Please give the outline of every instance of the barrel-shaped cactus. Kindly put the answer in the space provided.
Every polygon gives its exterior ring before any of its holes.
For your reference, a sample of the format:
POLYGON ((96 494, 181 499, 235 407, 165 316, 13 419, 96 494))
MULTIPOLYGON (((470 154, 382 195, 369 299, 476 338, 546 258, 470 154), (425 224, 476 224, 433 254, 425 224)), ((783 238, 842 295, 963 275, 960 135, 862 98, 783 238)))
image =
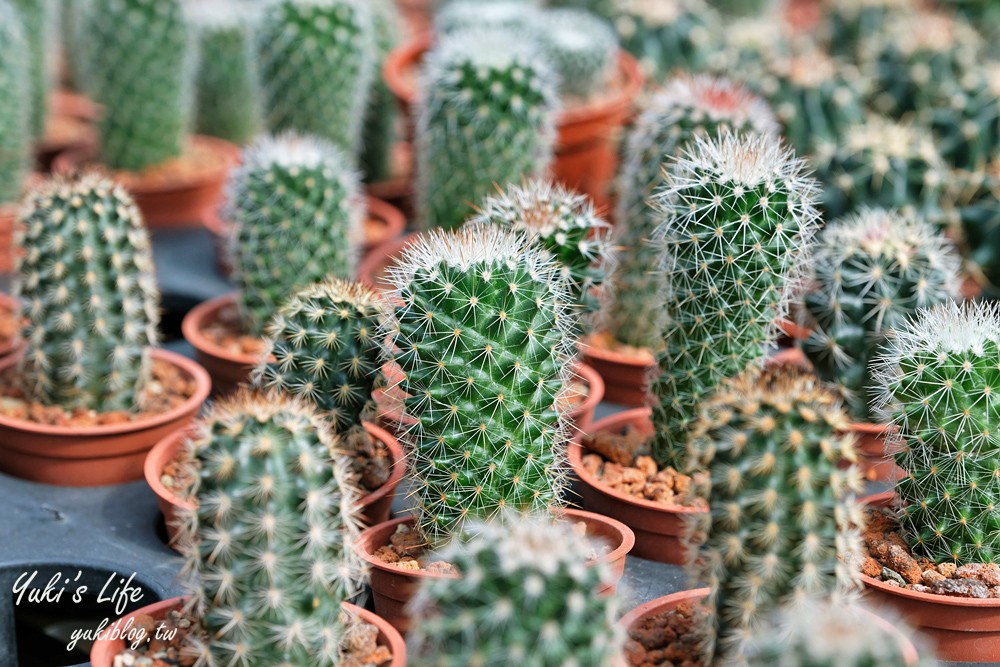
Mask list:
POLYGON ((361 493, 349 471, 346 455, 313 406, 279 394, 241 393, 215 405, 187 441, 197 508, 183 518, 180 545, 186 556, 186 571, 193 594, 189 604, 206 632, 202 640, 189 635, 203 664, 279 664, 294 667, 334 667, 340 664, 343 634, 340 603, 355 594, 363 584, 363 571, 351 546, 359 531, 356 505, 361 493))
POLYGON ((933 129, 938 150, 949 165, 970 171, 982 170, 1000 155, 1000 61, 990 61, 972 69, 959 79, 938 87, 932 101, 917 111, 921 121, 933 129))
POLYGON ((245 152, 242 167, 231 177, 229 198, 229 216, 236 225, 230 240, 230 252, 241 294, 240 300, 243 319, 251 335, 262 335, 268 321, 295 289, 307 286, 330 275, 346 278, 353 277, 362 232, 364 206, 359 194, 359 180, 350 157, 328 141, 288 133, 277 137, 262 137, 245 152))
POLYGON ((372 4, 376 49, 376 76, 372 84, 363 129, 359 162, 366 184, 388 179, 392 174, 392 156, 396 138, 397 110, 397 101, 380 74, 385 60, 390 52, 402 41, 403 29, 394 0, 377 0, 372 4))
POLYGON ((917 4, 915 0, 820 0, 823 11, 823 22, 821 29, 824 42, 833 53, 853 58, 859 57, 862 47, 868 44, 884 31, 886 26, 900 19, 914 9, 917 4))
POLYGON ((434 29, 440 35, 451 35, 467 29, 536 30, 541 13, 534 4, 520 0, 501 0, 486 2, 479 0, 454 0, 443 7, 434 17, 434 29))
POLYGON ((48 108, 48 98, 54 82, 54 45, 57 17, 57 8, 55 0, 11 0, 20 15, 22 28, 27 41, 27 52, 25 56, 30 64, 30 83, 31 135, 37 140, 44 134, 48 108))
POLYGON ((772 371, 749 370, 725 382, 702 405, 689 442, 692 464, 710 473, 709 512, 699 521, 698 532, 706 535, 691 563, 693 581, 704 582, 711 588, 707 603, 713 622, 707 635, 706 655, 715 655, 711 664, 730 664, 754 629, 784 604, 810 596, 836 596, 852 586, 857 576, 845 557, 858 551, 861 512, 853 497, 861 488, 860 476, 853 465, 842 470, 840 462, 856 460, 852 436, 842 434, 848 422, 836 393, 812 376, 786 366, 772 371))
POLYGON ((654 204, 662 221, 658 233, 666 282, 661 304, 667 318, 663 328, 664 346, 659 355, 660 374, 653 386, 654 455, 660 463, 680 469, 691 426, 696 422, 698 405, 713 392, 720 381, 742 371, 747 365, 761 362, 775 339, 775 322, 784 315, 801 271, 807 260, 805 251, 819 221, 813 202, 819 187, 807 174, 805 164, 773 136, 726 134, 714 139, 697 138, 688 155, 670 164, 665 187, 654 196, 654 204))
POLYGON ((709 4, 721 14, 726 17, 739 17, 756 16, 768 10, 773 2, 773 0, 709 0, 709 4))
POLYGON ((588 100, 608 88, 616 72, 619 45, 616 34, 608 24, 592 13, 577 9, 554 9, 543 13, 540 17, 536 31, 544 52, 559 76, 559 92, 564 99, 588 100))
POLYGON ((680 156, 695 136, 714 136, 727 131, 776 135, 778 126, 771 111, 763 100, 738 84, 706 76, 678 76, 647 102, 626 139, 625 156, 618 183, 619 197, 616 214, 616 244, 622 248, 613 278, 613 301, 609 307, 608 328, 618 341, 634 346, 658 349, 661 338, 660 321, 663 276, 656 272, 658 250, 651 240, 661 218, 649 200, 665 183, 664 160, 680 156))
POLYGON ((410 663, 416 667, 467 667, 471 665, 551 667, 608 667, 621 657, 621 634, 616 624, 617 597, 597 593, 612 582, 606 565, 585 563, 598 546, 582 535, 568 522, 557 522, 548 516, 518 517, 502 525, 479 523, 469 526, 470 538, 467 542, 456 540, 439 553, 441 559, 456 566, 463 577, 426 579, 411 603, 410 612, 415 621, 410 634, 410 663))
POLYGON ((616 29, 622 47, 637 57, 650 77, 661 77, 675 70, 698 71, 721 44, 720 35, 721 20, 715 11, 703 0, 610 0, 610 9, 605 16, 616 29))
POLYGON ((931 225, 914 217, 880 209, 866 209, 856 215, 832 223, 823 230, 810 263, 814 279, 800 312, 811 333, 801 344, 820 376, 847 389, 851 416, 869 422, 872 416, 869 407, 872 365, 879 348, 889 335, 919 310, 957 297, 959 258, 951 243, 931 225))
POLYGON ((946 199, 950 229, 960 230, 960 243, 967 273, 980 284, 992 290, 1000 285, 1000 158, 980 170, 958 172, 949 185, 949 193, 946 199))
POLYGON ((83 61, 84 88, 105 107, 101 123, 101 160, 111 169, 137 171, 181 155, 193 109, 197 51, 193 30, 186 19, 183 0, 89 0, 80 7, 80 43, 83 61))
POLYGON ((886 419, 898 427, 902 448, 896 461, 908 474, 895 486, 900 508, 900 530, 915 555, 939 563, 997 562, 1000 558, 1000 510, 993 501, 1000 488, 1000 398, 995 390, 1000 375, 1000 311, 995 304, 977 302, 961 305, 952 302, 921 312, 918 317, 899 327, 887 344, 877 370, 878 405, 886 419))
POLYGON ((293 131, 325 138, 353 157, 358 151, 371 87, 377 74, 377 49, 373 11, 369 0, 280 0, 266 5, 256 38, 266 128, 272 132, 293 131))
POLYGON ((569 378, 569 361, 575 353, 572 326, 571 296, 551 255, 525 235, 494 226, 430 232, 409 247, 391 273, 395 310, 387 344, 404 375, 399 387, 406 393, 405 412, 410 421, 401 438, 410 445, 419 527, 431 542, 441 542, 460 529, 465 519, 501 517, 504 512, 542 511, 558 502, 564 478, 565 421, 555 399, 569 378))
POLYGON ((530 36, 502 30, 465 30, 444 39, 428 54, 421 84, 422 96, 417 122, 416 147, 418 169, 417 195, 420 224, 425 228, 455 228, 474 212, 473 204, 494 191, 496 186, 542 175, 550 164, 555 137, 555 116, 558 105, 558 78, 530 36))
POLYGON ((78 177, 48 180, 27 196, 18 224, 15 241, 17 247, 14 292, 24 305, 22 335, 28 346, 20 365, 21 385, 32 400, 70 410, 129 411, 140 407, 142 393, 150 376, 149 348, 157 343, 159 303, 150 243, 139 210, 121 186, 97 173, 85 173, 78 177))
POLYGON ((17 200, 30 165, 31 133, 30 127, 31 87, 29 76, 30 59, 22 22, 16 9, 6 0, 0 0, 0 90, 5 91, 0 97, 0 203, 9 203, 17 200))

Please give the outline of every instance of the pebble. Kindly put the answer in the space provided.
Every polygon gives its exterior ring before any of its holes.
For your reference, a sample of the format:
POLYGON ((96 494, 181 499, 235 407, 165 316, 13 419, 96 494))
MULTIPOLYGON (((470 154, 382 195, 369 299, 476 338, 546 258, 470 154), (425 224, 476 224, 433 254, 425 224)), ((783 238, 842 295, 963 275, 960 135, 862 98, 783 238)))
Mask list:
POLYGON ((970 598, 977 598, 981 599, 990 597, 990 590, 988 586, 981 581, 973 579, 942 579, 934 584, 931 588, 932 592, 939 594, 970 598))
POLYGON ((881 573, 880 578, 884 581, 888 582, 891 581, 900 586, 904 586, 906 582, 900 574, 892 570, 887 567, 883 567, 881 573))

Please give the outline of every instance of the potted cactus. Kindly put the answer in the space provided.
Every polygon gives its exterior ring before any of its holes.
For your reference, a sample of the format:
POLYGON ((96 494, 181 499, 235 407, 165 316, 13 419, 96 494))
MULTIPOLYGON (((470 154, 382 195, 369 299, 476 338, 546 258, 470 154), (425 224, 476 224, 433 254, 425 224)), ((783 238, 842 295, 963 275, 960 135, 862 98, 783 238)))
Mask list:
POLYGON ((190 422, 207 396, 211 385, 207 373, 196 364, 176 354, 156 349, 159 308, 150 245, 138 208, 122 187, 97 173, 88 173, 72 178, 57 177, 41 185, 26 197, 17 226, 17 251, 14 293, 22 306, 24 353, 5 360, 1 372, 5 380, 5 408, 0 414, 0 471, 25 478, 53 484, 83 486, 117 483, 141 478, 142 460, 154 443, 190 422))
POLYGON ((0 88, 6 92, 0 99, 0 272, 7 273, 13 266, 12 247, 13 229, 17 211, 15 202, 21 197, 23 185, 28 177, 30 162, 31 132, 30 99, 31 84, 29 76, 30 63, 24 26, 17 9, 7 0, 0 0, 0 88))
POLYGON ((375 74, 362 133, 360 161, 364 182, 372 196, 397 202, 409 196, 411 188, 407 173, 399 173, 406 170, 405 160, 402 168, 398 159, 399 151, 396 144, 398 115, 394 96, 381 77, 382 66, 389 53, 403 40, 401 18, 393 0, 376 0, 372 5, 376 47, 375 74))

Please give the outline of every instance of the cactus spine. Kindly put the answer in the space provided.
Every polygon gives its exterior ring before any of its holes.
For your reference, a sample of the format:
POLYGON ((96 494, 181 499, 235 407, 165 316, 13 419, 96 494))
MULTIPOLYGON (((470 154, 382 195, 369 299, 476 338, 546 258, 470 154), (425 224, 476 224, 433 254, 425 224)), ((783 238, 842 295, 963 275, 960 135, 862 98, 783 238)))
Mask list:
POLYGON ((412 450, 412 472, 419 509, 418 524, 428 538, 439 543, 458 530, 467 518, 489 519, 504 512, 542 511, 558 502, 564 475, 565 422, 554 401, 568 378, 570 360, 575 353, 569 293, 551 256, 527 237, 499 227, 430 233, 411 245, 391 274, 395 311, 388 344, 404 374, 400 387, 407 395, 405 414, 415 421, 402 435, 412 450))
POLYGON ((150 243, 139 212, 129 195, 116 183, 92 172, 72 179, 57 178, 43 184, 28 196, 17 227, 14 293, 25 305, 22 335, 28 347, 20 364, 22 384, 30 399, 69 410, 126 411, 140 407, 141 394, 150 375, 149 347, 156 345, 159 307, 150 243))
POLYGON ((376 75, 377 50, 373 12, 369 0, 280 0, 266 5, 257 38, 257 52, 261 78, 266 127, 272 132, 293 131, 325 138, 353 157, 358 152, 371 87, 376 75))
POLYGON ((559 76, 560 95, 565 99, 587 100, 607 89, 616 72, 618 49, 618 39, 612 28, 596 16, 584 10, 570 9, 556 9, 543 12, 536 30, 543 50, 559 76))
POLYGON ((494 190, 496 184, 504 184, 542 175, 550 163, 555 137, 555 113, 558 105, 557 78, 529 37, 501 30, 467 30, 446 38, 428 55, 422 82, 422 99, 417 120, 416 149, 418 169, 417 197, 420 220, 424 229, 459 227, 473 211, 469 203, 479 201, 494 190))
POLYGON ((194 646, 203 664, 279 664, 291 667, 334 667, 340 664, 342 629, 339 603, 357 593, 364 575, 351 546, 360 529, 355 509, 360 492, 348 470, 348 464, 339 444, 313 407, 280 394, 252 394, 247 391, 214 406, 187 443, 195 479, 193 491, 199 505, 184 522, 181 544, 193 594, 190 605, 206 630, 207 640, 194 646))
POLYGON ((323 140, 286 134, 278 137, 262 137, 245 152, 243 166, 232 176, 229 199, 230 217, 236 226, 229 245, 237 280, 241 288, 241 310, 251 335, 262 335, 267 322, 294 290, 322 280, 329 275, 347 278, 354 275, 357 249, 362 233, 363 206, 359 194, 359 183, 350 158, 332 144, 323 140))
POLYGON ((547 516, 524 517, 501 525, 478 523, 469 527, 472 537, 466 542, 455 540, 442 551, 441 558, 457 566, 463 577, 426 579, 412 602, 411 615, 416 621, 410 637, 411 663, 417 667, 465 667, 471 665, 550 667, 609 667, 620 654, 622 641, 615 623, 617 603, 615 596, 600 595, 596 592, 612 582, 604 563, 588 564, 584 561, 597 547, 567 523, 555 522, 547 516))
POLYGON ((37 140, 44 134, 48 108, 48 98, 53 82, 53 61, 52 57, 55 33, 56 7, 54 0, 13 0, 14 5, 21 15, 21 23, 27 41, 28 59, 30 66, 30 83, 31 135, 37 140))
POLYGON ((869 209, 825 227, 812 258, 814 284, 803 300, 805 323, 813 332, 801 345, 821 378, 835 382, 847 390, 851 415, 859 420, 870 421, 869 392, 873 386, 871 377, 872 363, 879 348, 891 332, 919 310, 957 297, 959 260, 950 243, 929 224, 919 219, 880 209, 869 209))
POLYGON ((995 304, 976 302, 960 306, 952 301, 921 312, 919 316, 899 327, 887 344, 877 370, 879 396, 877 405, 885 417, 898 427, 904 447, 896 462, 909 474, 897 483, 896 489, 901 511, 899 528, 915 554, 936 562, 996 562, 1000 556, 1000 509, 993 502, 1000 484, 1000 447, 998 423, 1000 404, 996 387, 1000 365, 1000 312, 995 304))
POLYGON ((17 10, 5 0, 0 0, 0 89, 5 93, 0 98, 0 204, 16 201, 21 193, 22 186, 29 170, 31 145, 30 122, 30 92, 28 48, 21 20, 17 10))
POLYGON ((403 29, 394 3, 390 0, 376 0, 372 6, 377 51, 376 74, 372 87, 363 129, 360 162, 365 183, 372 183, 385 180, 391 176, 392 154, 396 137, 397 103, 394 95, 388 88, 381 75, 382 66, 388 55, 402 39, 403 29))

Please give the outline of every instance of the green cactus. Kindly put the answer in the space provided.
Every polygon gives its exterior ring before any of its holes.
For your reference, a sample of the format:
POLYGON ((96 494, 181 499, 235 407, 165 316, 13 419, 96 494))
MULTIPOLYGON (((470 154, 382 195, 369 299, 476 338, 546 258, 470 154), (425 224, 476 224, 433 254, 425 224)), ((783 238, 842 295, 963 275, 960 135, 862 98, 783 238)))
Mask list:
POLYGON ((363 230, 364 207, 357 175, 353 170, 352 160, 333 144, 324 140, 287 133, 277 137, 262 137, 244 152, 243 165, 231 176, 228 218, 235 224, 229 247, 236 280, 241 289, 240 304, 244 322, 252 336, 262 336, 268 321, 294 290, 322 280, 329 275, 345 278, 353 277, 363 230))
POLYGON ((253 34, 255 14, 252 8, 237 0, 212 0, 188 6, 189 15, 199 41, 200 57, 196 86, 197 94, 195 128, 199 133, 222 138, 240 145, 250 142, 262 128, 262 113, 255 59, 253 55, 253 34))
POLYGON ((706 583, 711 589, 707 602, 713 621, 706 638, 706 655, 715 655, 707 664, 731 664, 754 629, 780 606, 807 596, 837 596, 853 584, 857 576, 853 567, 837 556, 857 553, 860 541, 857 531, 863 520, 853 496, 862 489, 856 466, 840 469, 840 462, 856 460, 852 436, 843 434, 848 422, 837 395, 810 376, 787 366, 771 371, 750 370, 723 383, 702 405, 689 442, 692 464, 710 472, 709 511, 698 522, 697 530, 706 536, 691 564, 692 580, 706 583))
POLYGON ((606 23, 596 16, 583 10, 573 9, 554 9, 542 13, 536 30, 543 50, 559 76, 560 95, 565 99, 588 100, 608 89, 617 71, 618 41, 616 34, 606 23))
POLYGON ((188 456, 193 463, 194 491, 198 507, 183 518, 180 545, 186 556, 186 573, 193 593, 189 607, 205 629, 206 638, 189 646, 199 655, 199 665, 279 664, 291 667, 334 667, 341 664, 342 626, 340 604, 359 591, 364 575, 352 546, 359 530, 356 505, 361 493, 349 471, 346 455, 314 408, 278 393, 258 394, 242 393, 214 405, 187 442, 188 456))
POLYGON ((10 0, 21 15, 21 24, 27 39, 28 59, 30 63, 30 83, 31 135, 37 140, 43 136, 48 113, 48 97, 54 83, 54 72, 53 49, 57 16, 56 12, 57 8, 54 0, 10 0))
POLYGON ((14 294, 24 303, 22 336, 28 347, 20 363, 21 385, 32 400, 70 410, 127 411, 140 407, 141 395, 152 371, 148 350, 157 343, 159 303, 150 243, 138 208, 120 185, 94 172, 67 179, 60 177, 44 183, 26 197, 16 233, 14 294))
POLYGON ((898 427, 902 448, 896 463, 909 474, 895 486, 899 501, 901 532, 916 557, 925 557, 936 563, 996 562, 1000 557, 1000 510, 993 502, 1000 484, 999 428, 1000 406, 994 386, 1000 379, 1000 311, 995 303, 975 302, 959 305, 952 301, 921 312, 918 317, 903 324, 888 342, 877 366, 878 396, 876 404, 884 418, 898 427))
POLYGON ((990 61, 973 69, 957 81, 942 83, 937 87, 934 101, 918 110, 920 121, 934 130, 938 150, 949 165, 966 170, 981 170, 1000 154, 1000 62, 990 61))
POLYGON ((731 19, 724 22, 725 44, 718 48, 708 57, 707 68, 709 72, 741 81, 753 89, 758 88, 759 80, 768 75, 769 68, 784 63, 798 54, 797 45, 784 18, 780 13, 773 11, 763 15, 731 19))
POLYGON ((500 227, 490 226, 453 232, 431 231, 410 246, 391 274, 392 300, 397 303, 387 345, 405 375, 399 386, 407 395, 404 412, 413 422, 404 426, 403 440, 410 445, 419 527, 432 542, 440 543, 459 530, 466 519, 499 517, 503 512, 543 511, 558 502, 564 481, 565 420, 555 401, 568 379, 570 360, 576 354, 569 292, 551 255, 526 236, 500 227))
POLYGON ((27 42, 17 10, 5 0, 0 0, 0 90, 5 91, 0 97, 0 205, 18 200, 29 170, 31 157, 29 60, 27 42))
POLYGON ((467 541, 454 540, 439 556, 459 569, 463 577, 425 579, 412 602, 411 615, 415 620, 409 640, 409 662, 416 667, 467 667, 474 664, 495 667, 607 667, 621 659, 622 632, 616 627, 617 597, 596 592, 613 581, 606 565, 585 562, 598 547, 566 522, 554 521, 548 516, 532 516, 501 525, 478 523, 469 527, 471 538, 467 541))
POLYGON ((650 78, 660 78, 675 70, 699 71, 720 45, 721 21, 716 12, 703 0, 611 0, 612 12, 609 18, 617 31, 622 47, 637 57, 650 78))
POLYGON ((821 29, 823 41, 832 53, 854 59, 860 56, 862 48, 871 43, 885 30, 886 26, 900 19, 916 9, 916 0, 821 0, 824 20, 821 29))
POLYGON ((833 223, 824 229, 810 262, 814 279, 811 289, 803 298, 802 321, 813 332, 801 345, 820 377, 846 388, 851 416, 860 421, 871 421, 873 416, 869 408, 869 392, 872 388, 871 370, 878 348, 893 331, 919 310, 957 297, 959 260, 950 242, 923 220, 880 209, 866 209, 857 214, 833 223))
POLYGON ((383 64, 389 53, 402 41, 403 29, 395 4, 390 0, 377 0, 372 4, 377 51, 376 68, 377 75, 372 86, 362 134, 360 161, 364 182, 373 183, 388 179, 392 174, 392 154, 396 139, 397 103, 395 96, 385 83, 381 74, 383 64))
POLYGON ((949 213, 949 229, 959 230, 966 271, 993 296, 1000 285, 1000 158, 983 170, 957 172, 950 185, 950 191, 946 199, 949 213))
POLYGON ((266 126, 273 133, 289 130, 325 138, 352 156, 358 153, 372 84, 377 74, 377 48, 374 18, 370 0, 281 0, 267 4, 257 35, 257 50, 266 126))
POLYGON ((100 127, 102 163, 115 170, 138 171, 181 155, 187 130, 193 109, 196 66, 196 45, 193 32, 186 20, 183 0, 88 0, 80 6, 80 43, 85 90, 105 107, 100 127))
POLYGON ((711 6, 722 15, 726 17, 741 17, 756 16, 766 12, 773 5, 774 0, 709 0, 711 6))
POLYGON ((457 228, 473 212, 472 203, 479 201, 500 185, 542 175, 548 169, 555 139, 555 117, 558 104, 557 77, 528 35, 499 30, 466 30, 443 39, 426 57, 416 135, 418 213, 423 228, 457 228))
POLYGON ((361 427, 362 418, 373 402, 371 396, 381 365, 381 348, 378 338, 385 312, 380 298, 360 284, 336 278, 331 278, 300 290, 283 305, 267 329, 269 348, 264 359, 273 354, 275 362, 264 362, 258 370, 259 380, 269 388, 311 401, 323 412, 337 432, 348 432, 361 427))
POLYGON ((469 29, 498 29, 536 32, 541 13, 534 4, 520 0, 499 0, 487 2, 480 0, 454 0, 443 7, 434 17, 434 28, 436 33, 443 36, 450 35, 469 29))

